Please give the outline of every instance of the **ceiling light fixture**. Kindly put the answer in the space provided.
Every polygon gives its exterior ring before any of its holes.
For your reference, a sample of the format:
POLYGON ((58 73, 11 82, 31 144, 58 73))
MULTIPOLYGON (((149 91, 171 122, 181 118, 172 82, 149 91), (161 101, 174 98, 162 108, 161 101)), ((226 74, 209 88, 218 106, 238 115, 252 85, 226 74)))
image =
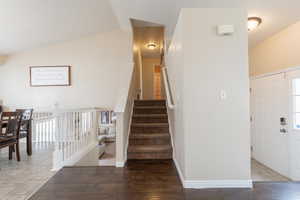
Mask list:
POLYGON ((251 31, 255 29, 262 23, 262 19, 258 17, 249 17, 248 20, 248 30, 251 31))
POLYGON ((154 43, 149 43, 148 45, 147 43, 147 48, 151 50, 153 50, 158 46, 154 43))

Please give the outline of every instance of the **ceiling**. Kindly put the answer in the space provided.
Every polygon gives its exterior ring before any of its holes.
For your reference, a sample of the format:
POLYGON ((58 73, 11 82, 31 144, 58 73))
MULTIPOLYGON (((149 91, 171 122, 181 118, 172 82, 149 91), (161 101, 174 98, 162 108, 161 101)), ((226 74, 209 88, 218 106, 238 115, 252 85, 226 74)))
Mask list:
POLYGON ((111 30, 119 27, 118 21, 113 12, 110 4, 108 0, 24 0, 0 0, 0 54, 7 54, 46 44, 75 39, 83 36, 111 30))
POLYGON ((57 42, 75 39, 87 35, 110 31, 117 28, 128 29, 131 27, 129 19, 132 18, 164 25, 166 29, 166 37, 171 38, 181 8, 194 7, 246 7, 250 16, 258 16, 262 18, 263 22, 259 28, 249 34, 249 38, 250 46, 252 47, 284 28, 300 20, 300 0, 290 0, 286 1, 280 0, 150 0, 56 0, 0 0, 0 54, 8 54, 39 46, 57 42))
POLYGON ((141 51, 141 53, 142 57, 151 58, 160 58, 163 46, 164 36, 164 28, 162 27, 138 27, 134 28, 134 43, 141 51), (156 48, 152 50, 146 47, 150 43, 154 43, 156 46, 156 48))
POLYGON ((132 20, 133 29, 134 33, 134 45, 140 49, 142 57, 147 58, 160 58, 163 46, 164 38, 164 27, 161 25, 138 20, 132 20), (150 43, 154 43, 156 46, 156 48, 151 50, 146 46, 150 43))
POLYGON ((113 8, 120 24, 124 28, 128 27, 128 17, 165 25, 166 27, 166 36, 171 38, 174 28, 176 24, 179 12, 181 8, 193 8, 200 7, 204 8, 231 7, 243 7, 247 9, 250 16, 260 16, 263 20, 262 25, 256 30, 249 34, 249 43, 250 47, 254 47, 255 45, 290 25, 295 23, 300 20, 300 0, 288 0, 288 2, 283 0, 150 0, 152 1, 144 0, 110 0, 113 8))

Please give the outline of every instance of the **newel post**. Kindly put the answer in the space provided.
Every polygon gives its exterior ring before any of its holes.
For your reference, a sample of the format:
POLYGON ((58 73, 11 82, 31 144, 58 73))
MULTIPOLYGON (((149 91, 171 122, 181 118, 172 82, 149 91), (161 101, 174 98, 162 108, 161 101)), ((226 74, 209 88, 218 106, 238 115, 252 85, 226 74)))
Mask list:
POLYGON ((124 167, 125 163, 125 159, 124 144, 125 143, 124 138, 124 113, 122 112, 117 112, 116 115, 116 167, 124 167))
POLYGON ((60 169, 62 166, 62 159, 61 146, 60 142, 62 134, 62 124, 61 118, 58 112, 54 112, 55 130, 55 134, 54 132, 55 138, 54 146, 53 159, 53 167, 52 171, 56 171, 60 169))

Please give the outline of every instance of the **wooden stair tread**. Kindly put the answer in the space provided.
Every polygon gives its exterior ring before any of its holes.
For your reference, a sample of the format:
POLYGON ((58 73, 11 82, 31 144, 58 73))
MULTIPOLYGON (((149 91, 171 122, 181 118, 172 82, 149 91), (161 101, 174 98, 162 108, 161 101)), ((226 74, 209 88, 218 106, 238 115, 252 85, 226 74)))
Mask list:
POLYGON ((165 117, 169 116, 166 114, 134 114, 133 117, 150 117, 148 118, 153 117, 165 117))
POLYGON ((166 109, 166 106, 134 106, 134 109, 166 109))
POLYGON ((130 139, 145 139, 160 138, 168 138, 171 136, 167 133, 141 133, 139 134, 132 134, 130 135, 130 139))
POLYGON ((148 122, 150 123, 132 123, 131 126, 134 127, 167 127, 170 125, 167 123, 154 123, 148 122))
POLYGON ((129 153, 138 153, 157 152, 155 153, 160 152, 167 152, 172 151, 172 149, 171 145, 133 145, 129 147, 128 150, 129 153))
POLYGON ((142 99, 144 100, 135 100, 135 102, 164 102, 167 100, 162 100, 164 99, 160 100, 150 99, 146 100, 142 99))

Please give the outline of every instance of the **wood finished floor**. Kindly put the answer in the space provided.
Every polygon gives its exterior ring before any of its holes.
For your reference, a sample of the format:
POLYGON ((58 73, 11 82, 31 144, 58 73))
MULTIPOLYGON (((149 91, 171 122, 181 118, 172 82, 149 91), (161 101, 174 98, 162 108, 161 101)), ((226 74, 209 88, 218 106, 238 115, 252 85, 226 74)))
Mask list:
POLYGON ((176 169, 172 161, 128 161, 126 168, 104 167, 79 167, 65 168, 60 171, 45 184, 30 200, 36 200, 99 200, 296 200, 300 199, 300 183, 284 182, 263 182, 255 183, 253 189, 209 189, 203 190, 183 189, 176 171, 176 169))

